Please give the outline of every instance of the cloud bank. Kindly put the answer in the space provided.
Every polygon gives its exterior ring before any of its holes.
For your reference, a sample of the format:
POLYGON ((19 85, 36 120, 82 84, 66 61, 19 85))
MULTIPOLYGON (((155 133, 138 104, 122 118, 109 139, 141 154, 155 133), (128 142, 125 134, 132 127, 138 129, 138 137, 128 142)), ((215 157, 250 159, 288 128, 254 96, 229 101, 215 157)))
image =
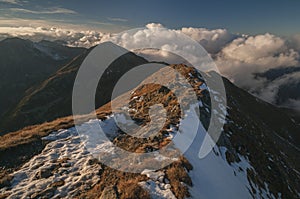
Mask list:
POLYGON ((265 76, 258 76, 255 74, 262 74, 273 69, 278 69, 286 67, 300 67, 299 60, 299 55, 298 51, 290 47, 287 41, 282 38, 267 33, 263 35, 249 36, 245 36, 234 40, 220 51, 217 56, 216 61, 221 73, 232 81, 237 85, 247 90, 265 100, 271 103, 277 104, 277 95, 280 87, 288 84, 290 79, 293 77, 294 73, 288 74, 270 81, 265 76))
POLYGON ((47 40, 53 41, 56 40, 62 40, 67 42, 69 46, 80 47, 84 47, 88 48, 92 46, 96 45, 100 43, 104 33, 102 33, 97 31, 81 30, 78 31, 73 29, 67 29, 51 27, 52 28, 38 27, 0 27, 0 39, 4 39, 8 37, 19 37, 25 39, 29 39, 34 41, 47 40))
MULTIPOLYGON (((285 100, 278 102, 278 95, 283 87, 290 84, 294 85, 299 83, 300 76, 299 72, 284 73, 271 81, 265 76, 256 74, 263 74, 274 69, 279 69, 287 67, 300 67, 299 59, 300 45, 300 35, 296 35, 290 38, 284 38, 269 33, 257 35, 248 35, 234 34, 229 32, 225 29, 213 29, 186 27, 179 29, 170 30, 166 32, 156 32, 161 37, 176 38, 176 32, 184 33, 189 36, 202 45, 213 58, 221 73, 237 85, 248 90, 252 93, 269 102, 276 104, 294 107, 300 104, 300 93, 299 98, 287 96, 285 100)), ((26 26, 20 27, 12 27, 6 26, 0 28, 0 38, 13 37, 21 37, 37 41, 42 39, 51 40, 63 40, 67 42, 69 46, 91 47, 105 41, 109 40, 115 34, 103 33, 98 31, 80 30, 69 28, 39 27, 30 27, 26 26)), ((142 28, 139 32, 132 36, 124 34, 120 34, 118 42, 122 42, 123 46, 132 49, 138 49, 140 43, 147 44, 151 47, 151 39, 147 38, 149 31, 159 30, 163 25, 155 23, 151 23, 142 28)), ((152 59, 166 59, 166 55, 149 49, 148 53, 152 53, 152 59)), ((173 45, 163 46, 163 49, 173 51, 179 46, 173 45)), ((192 52, 193 49, 186 47, 187 52, 192 52)), ((112 18, 112 20, 122 20, 112 18)), ((160 62, 165 60, 156 60, 160 62)), ((144 53, 138 52, 142 55, 144 53)))

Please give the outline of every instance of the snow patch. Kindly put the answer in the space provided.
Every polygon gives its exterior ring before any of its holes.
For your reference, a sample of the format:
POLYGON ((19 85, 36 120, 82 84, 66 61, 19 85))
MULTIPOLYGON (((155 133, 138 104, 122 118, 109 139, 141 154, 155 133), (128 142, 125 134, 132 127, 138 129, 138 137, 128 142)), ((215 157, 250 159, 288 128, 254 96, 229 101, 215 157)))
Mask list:
MULTIPOLYGON (((89 151, 85 147, 84 137, 78 135, 78 134, 74 126, 72 128, 56 131, 42 138, 43 140, 50 141, 42 152, 34 157, 17 171, 13 173, 13 178, 11 182, 11 187, 0 190, 2 192, 11 194, 7 198, 29 198, 38 193, 41 193, 46 190, 50 190, 50 196, 56 198, 73 198, 83 189, 89 189, 99 182, 100 178, 97 174, 102 168, 97 162, 89 151), (54 183, 61 183, 56 189, 50 186, 54 183)), ((82 129, 89 129, 93 131, 98 130, 99 125, 103 128, 105 132, 109 132, 108 136, 115 136, 118 131, 113 119, 113 117, 110 117, 104 121, 98 120, 91 120, 81 125, 82 129)), ((102 151, 105 150, 109 153, 113 153, 110 141, 100 145, 102 151)), ((85 132, 85 136, 90 136, 94 134, 91 132, 85 132)))
POLYGON ((151 180, 149 180, 145 182, 141 182, 138 184, 149 192, 151 198, 154 199, 176 199, 175 195, 174 195, 170 189, 170 187, 166 186, 165 186, 161 183, 157 183, 151 180))
POLYGON ((148 191, 152 199, 176 199, 176 198, 172 192, 171 190, 171 186, 169 183, 169 179, 168 181, 165 177, 165 173, 161 171, 144 170, 141 174, 143 174, 147 176, 151 180, 141 182, 138 184, 148 191))
POLYGON ((102 167, 98 164, 93 164, 94 159, 85 148, 78 135, 74 127, 67 130, 60 130, 49 135, 43 138, 45 140, 49 140, 51 141, 40 154, 35 156, 18 170, 13 175, 12 185, 10 190, 5 190, 11 195, 7 198, 30 198, 34 194, 38 193, 51 188, 51 184, 60 182, 63 184, 57 188, 52 190, 51 197, 62 198, 69 198, 73 197, 80 192, 80 189, 88 189, 95 185, 100 179, 97 174, 102 167))

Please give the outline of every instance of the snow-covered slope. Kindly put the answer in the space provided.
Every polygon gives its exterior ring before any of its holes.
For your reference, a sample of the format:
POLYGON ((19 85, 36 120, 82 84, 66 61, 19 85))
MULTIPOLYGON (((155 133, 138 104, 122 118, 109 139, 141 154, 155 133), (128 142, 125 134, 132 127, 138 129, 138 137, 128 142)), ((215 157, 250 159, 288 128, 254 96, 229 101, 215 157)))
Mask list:
POLYGON ((51 140, 51 141, 40 154, 34 157, 13 174, 13 179, 11 183, 11 189, 6 191, 2 188, 1 192, 7 192, 10 194, 8 198, 29 198, 35 195, 39 195, 49 197, 59 197, 68 198, 75 197, 81 189, 90 188, 96 184, 99 180, 99 176, 95 175, 101 170, 101 166, 95 163, 91 154, 86 150, 77 133, 74 127, 70 129, 62 130, 55 132, 44 138, 44 140, 51 140))
MULTIPOLYGON (((191 177, 193 182, 193 186, 190 190, 193 198, 238 198, 252 198, 255 194, 251 192, 251 188, 247 176, 247 169, 252 168, 250 164, 246 159, 242 157, 240 162, 229 165, 225 157, 226 147, 221 147, 215 146, 213 149, 205 158, 201 159, 198 157, 199 147, 199 143, 202 143, 205 133, 205 129, 201 126, 199 130, 196 138, 190 149, 185 154, 185 156, 193 166, 193 170, 191 170, 189 174, 191 177)), ((262 193, 265 197, 267 193, 269 195, 268 190, 262 190, 262 193)), ((258 194, 260 192, 258 189, 258 194)), ((259 195, 256 196, 259 198, 259 195)))
MULTIPOLYGON (((89 189, 95 185, 101 179, 97 174, 102 168, 85 147, 85 144, 77 133, 75 127, 68 129, 64 129, 54 132, 43 138, 46 141, 51 141, 40 154, 34 157, 17 171, 13 173, 13 177, 10 188, 1 189, 1 192, 10 194, 8 198, 17 198, 37 196, 42 195, 50 197, 70 198, 78 195, 82 189, 89 189)), ((205 130, 201 124, 196 137, 192 145, 186 153, 185 156, 193 166, 193 170, 189 172, 193 185, 189 190, 193 198, 252 198, 249 182, 247 179, 246 169, 252 166, 244 157, 241 162, 229 165, 224 157, 226 148, 216 146, 212 152, 206 157, 202 159, 198 158, 199 149, 199 145, 203 140, 205 134, 205 130)), ((148 190, 153 198, 175 198, 170 185, 162 181, 164 173, 160 171, 145 171, 142 174, 148 175, 149 180, 144 182, 140 182, 141 186, 148 190)), ((113 116, 103 121, 97 120, 92 120, 83 124, 96 129, 98 128, 98 123, 113 134, 116 134, 117 128, 115 125, 113 116)), ((103 143, 109 152, 112 148, 109 147, 110 143, 103 143)), ((181 134, 189 134, 188 131, 181 134)))
MULTIPOLYGON (((61 130, 52 133, 42 139, 46 141, 51 141, 40 154, 34 157, 17 171, 13 175, 10 188, 4 188, 0 190, 3 193, 9 193, 9 198, 23 198, 35 196, 57 197, 62 198, 69 198, 77 196, 81 190, 89 189, 98 183, 100 179, 99 172, 102 168, 90 153, 85 147, 74 127, 69 129, 61 130)), ((280 198, 280 194, 276 197, 267 190, 262 189, 256 186, 247 176, 247 169, 253 168, 245 157, 240 156, 241 161, 229 165, 225 157, 226 148, 215 146, 213 151, 208 154, 205 158, 199 159, 198 155, 199 151, 199 143, 201 143, 205 134, 205 129, 201 126, 193 143, 185 155, 189 162, 193 165, 193 169, 189 173, 193 183, 193 186, 189 188, 191 194, 191 198, 254 198, 280 198), (251 192, 251 186, 255 187, 256 193, 251 192)), ((142 187, 148 190, 151 196, 156 199, 165 198, 176 198, 171 190, 171 186, 160 178, 164 179, 162 172, 148 171, 141 173, 149 176, 150 180, 139 183, 142 187)), ((113 119, 111 118, 103 122, 99 121, 103 125, 109 124, 108 128, 112 130, 114 135, 116 126, 110 126, 114 123, 108 122, 113 119)), ((89 121, 86 125, 95 125, 96 130, 98 121, 89 121)))

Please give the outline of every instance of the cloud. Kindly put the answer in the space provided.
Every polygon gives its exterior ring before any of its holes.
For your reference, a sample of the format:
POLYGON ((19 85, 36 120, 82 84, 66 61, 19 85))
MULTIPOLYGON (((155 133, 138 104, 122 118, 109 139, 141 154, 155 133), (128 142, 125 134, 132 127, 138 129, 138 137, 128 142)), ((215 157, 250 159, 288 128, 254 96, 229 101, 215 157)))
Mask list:
MULTIPOLYGON (((53 39, 56 35, 52 33, 54 27, 59 30, 69 31, 73 33, 80 32, 85 27, 77 25, 65 24, 63 20, 62 22, 56 21, 52 21, 24 19, 17 18, 5 19, 0 19, 0 28, 1 26, 0 38, 2 34, 2 38, 7 36, 22 37, 27 36, 28 39, 37 40, 41 38, 44 34, 44 39, 53 39), (18 27, 12 27, 11 23, 13 24, 18 27), (60 27, 57 26, 61 23, 60 27), (45 29, 42 32, 41 29, 45 29)), ((214 53, 220 51, 220 49, 236 36, 227 32, 227 30, 223 29, 210 30, 202 28, 184 28, 176 30, 176 29, 168 31, 162 32, 162 34, 170 34, 164 36, 169 37, 174 37, 175 40, 176 33, 183 33, 191 37, 198 42, 210 53, 214 53)), ((98 33, 93 34, 93 40, 89 39, 89 43, 85 41, 85 38, 91 38, 90 34, 84 36, 76 41, 70 36, 71 42, 69 39, 70 45, 77 46, 77 45, 82 46, 89 47, 93 46, 97 44, 103 40, 101 36, 106 35, 103 39, 107 39, 111 37, 111 34, 104 34, 100 31, 93 31, 98 33), (102 35, 100 36, 94 36, 96 35, 102 35)), ((131 38, 131 41, 134 41, 131 47, 138 47, 138 39, 142 40, 142 37, 147 37, 147 31, 158 31, 155 29, 159 29, 163 28, 163 25, 158 23, 149 23, 133 38, 131 38)), ((62 12, 61 10, 56 10, 52 9, 51 11, 36 11, 45 13, 62 12)), ((103 25, 107 25, 112 26, 113 24, 109 23, 97 22, 92 23, 103 25)), ((172 48, 174 47, 166 46, 164 48, 172 48)), ((37 12, 35 11, 27 11, 21 10, 27 12, 37 12)))
POLYGON ((164 26, 162 24, 158 23, 150 23, 146 25, 146 28, 150 29, 157 28, 164 28, 164 26))
POLYGON ((283 106, 294 109, 300 111, 300 100, 290 99, 284 104, 283 105, 283 106))
POLYGON ((300 95, 297 91, 297 85, 300 86, 300 72, 292 72, 294 73, 287 74, 280 77, 267 84, 266 85, 266 86, 261 89, 261 92, 260 97, 271 103, 276 104, 287 107, 300 109, 300 106, 295 106, 300 104, 300 95), (287 92, 283 91, 287 88, 292 89, 287 92), (281 94, 282 90, 284 93, 288 93, 288 95, 284 94, 281 94))
POLYGON ((123 22, 127 22, 128 20, 129 19, 119 18, 108 17, 107 19, 111 21, 123 22))
POLYGON ((260 74, 272 69, 287 67, 295 67, 299 66, 299 53, 288 46, 287 41, 282 38, 267 33, 263 35, 249 36, 244 36, 236 39, 222 49, 222 50, 217 56, 216 63, 221 73, 239 86, 246 89, 254 94, 267 101, 272 103, 276 103, 276 98, 279 86, 285 84, 289 80, 290 76, 286 76, 272 81, 268 81, 267 78, 262 77, 258 77, 254 74, 260 74))
POLYGON ((0 38, 5 39, 3 38, 10 37, 20 37, 26 39, 30 39, 34 41, 39 41, 44 39, 47 40, 60 40, 67 41, 67 42, 70 46, 85 47, 90 47, 99 43, 103 35, 103 33, 95 31, 83 30, 67 29, 51 27, 50 28, 40 27, 0 27, 0 38))
POLYGON ((101 24, 101 27, 115 28, 114 24, 110 23, 103 23, 99 21, 91 21, 84 25, 67 23, 64 19, 60 20, 39 20, 15 18, 0 18, 0 41, 8 37, 19 37, 25 39, 29 39, 33 41, 48 40, 52 41, 55 40, 63 40, 67 42, 69 46, 84 47, 89 48, 96 45, 100 43, 103 35, 109 35, 113 33, 103 33, 108 31, 97 29, 96 30, 95 25, 101 24), (92 29, 88 26, 90 25, 94 28, 92 29))
POLYGON ((300 34, 295 34, 297 35, 294 35, 288 40, 289 44, 290 47, 295 49, 299 51, 300 51, 300 34))
POLYGON ((42 10, 32 10, 20 8, 9 8, 10 11, 14 12, 18 12, 34 14, 77 14, 77 12, 73 10, 57 7, 54 7, 50 8, 42 10))
POLYGON ((11 4, 18 5, 22 5, 22 2, 26 2, 28 1, 24 1, 20 2, 22 1, 16 0, 0 0, 0 3, 11 4))
POLYGON ((74 29, 83 30, 87 29, 87 27, 81 25, 66 23, 67 21, 64 19, 59 19, 53 20, 49 19, 45 20, 40 19, 22 18, 17 18, 9 17, 11 18, 0 17, 0 27, 4 28, 19 27, 27 27, 31 28, 42 27, 47 28, 54 27, 58 27, 56 28, 62 27, 70 29, 74 29))
MULTIPOLYGON (((177 29, 171 30, 179 33, 183 33, 186 35, 190 37, 202 45, 208 53, 215 54, 219 52, 224 46, 236 38, 237 38, 237 35, 229 33, 226 29, 215 29, 211 30, 204 28, 194 28, 190 27, 188 28, 184 27, 180 29, 175 30, 177 29)), ((146 29, 151 29, 164 28, 163 24, 157 23, 150 23, 146 25, 146 29)))
MULTIPOLYGON (((179 59, 168 59, 163 55, 169 52, 179 55, 187 60, 195 66, 200 67, 203 71, 212 70, 217 70, 214 64, 211 64, 211 60, 204 48, 202 48, 197 41, 193 40, 182 32, 181 30, 163 28, 162 24, 155 23, 151 23, 140 29, 135 29, 115 35, 104 35, 100 42, 111 41, 129 50, 133 50, 149 48, 161 49, 161 51, 147 51, 152 53, 151 58, 165 58, 162 60, 155 60, 158 61, 164 61, 170 63, 170 60, 175 61, 179 59)), ((143 54, 141 51, 138 53, 143 54)))
MULTIPOLYGON (((178 41, 177 34, 184 34, 190 37, 203 46, 208 53, 215 54, 219 52, 224 46, 238 36, 231 34, 226 30, 222 29, 211 30, 203 28, 190 28, 174 29, 170 29, 166 30, 162 24, 158 23, 149 23, 143 28, 142 28, 133 35, 130 36, 125 34, 121 36, 118 41, 121 46, 131 49, 137 49, 141 46, 148 45, 150 48, 154 41, 161 44, 159 44, 164 50, 175 51, 175 48, 180 48, 180 46, 173 45, 173 46, 168 45, 164 45, 164 41, 171 39, 175 42, 180 42, 178 43, 183 45, 184 41, 178 41), (154 34, 156 38, 160 38, 159 40, 151 39, 154 34)), ((193 54, 191 49, 187 52, 193 54)), ((104 37, 105 40, 110 38, 104 37)), ((188 50, 188 47, 185 49, 188 50)))
POLYGON ((178 63, 182 63, 188 65, 190 65, 190 63, 186 60, 179 56, 166 51, 155 49, 137 49, 139 50, 134 50, 134 53, 138 55, 143 57, 149 61, 153 61, 154 62, 159 60, 160 61, 171 64, 178 63))
POLYGON ((209 53, 213 53, 213 54, 218 52, 227 44, 237 37, 238 36, 230 33, 225 29, 219 29, 211 30, 204 28, 194 28, 191 27, 187 28, 182 28, 180 31, 189 36, 201 44, 209 53))
POLYGON ((229 77, 234 78, 235 73, 237 73, 237 70, 247 70, 249 74, 259 73, 264 72, 269 69, 281 67, 292 66, 297 66, 298 64, 299 54, 295 50, 288 47, 284 39, 267 33, 263 35, 249 36, 238 38, 234 40, 229 44, 222 49, 218 56, 217 61, 221 71, 229 77))
MULTIPOLYGON (((267 65, 270 63, 278 65, 287 64, 285 63, 277 62, 286 57, 287 47, 284 39, 267 33, 268 34, 240 38, 236 39, 222 50, 224 56, 225 56, 229 59, 237 60, 242 62, 249 63, 254 63, 252 62, 258 63, 261 65, 267 65), (273 61, 277 61, 276 63, 273 61)), ((295 63, 290 63, 293 64, 295 63)))

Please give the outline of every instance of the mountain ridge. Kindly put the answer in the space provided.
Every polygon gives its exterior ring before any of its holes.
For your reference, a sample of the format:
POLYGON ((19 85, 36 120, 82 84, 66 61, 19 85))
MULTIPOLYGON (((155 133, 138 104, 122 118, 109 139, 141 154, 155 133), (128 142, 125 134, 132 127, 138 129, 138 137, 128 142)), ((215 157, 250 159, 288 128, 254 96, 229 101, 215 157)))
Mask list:
MULTIPOLYGON (((27 125, 31 125, 48 121, 64 116, 72 115, 71 105, 72 91, 77 72, 84 59, 92 49, 91 48, 75 58, 69 63, 62 67, 53 75, 34 88, 31 88, 12 111, 5 115, 5 119, 0 122, 0 126, 3 131, 16 130, 27 125), (16 121, 22 120, 23 124, 16 126, 16 121)), ((99 85, 103 84, 107 85, 106 87, 98 88, 98 90, 96 98, 98 98, 96 106, 98 107, 108 102, 111 97, 111 93, 105 94, 103 97, 103 93, 110 90, 113 85, 124 72, 138 65, 149 63, 144 59, 130 52, 119 58, 109 66, 115 68, 122 64, 123 66, 120 70, 102 79, 99 85)))
MULTIPOLYGON (((299 191, 297 188, 299 184, 299 177, 296 171, 299 171, 299 157, 296 155, 300 152, 289 143, 294 142, 296 146, 300 143, 297 137, 291 137, 299 127, 293 121, 288 119, 279 121, 275 119, 283 114, 281 110, 256 98, 245 91, 235 86, 228 80, 224 79, 227 95, 228 103, 226 121, 222 135, 218 143, 218 148, 215 148, 211 155, 213 159, 220 161, 226 161, 222 165, 233 170, 232 176, 241 176, 233 179, 242 179, 246 178, 247 185, 253 198, 297 198, 299 191), (259 117, 253 117, 252 114, 256 115, 261 111, 267 112, 259 117), (279 127, 288 127, 286 131, 281 131, 279 127), (271 117, 270 119, 265 122, 265 117, 271 117), (252 166, 242 166, 247 163, 252 166)), ((25 160, 15 158, 11 161, 27 162, 35 154, 39 154, 47 144, 42 138, 50 135, 56 131, 61 132, 59 129, 71 129, 74 124, 72 117, 67 117, 38 126, 27 127, 22 131, 11 133, 1 137, 3 141, 12 137, 17 138, 11 142, 17 144, 11 147, 18 147, 14 150, 19 152, 20 147, 25 147, 22 151, 26 151, 26 147, 37 147, 39 150, 26 156, 25 160), (23 142, 27 136, 28 143, 24 145, 18 145, 18 138, 21 134, 23 142)), ((193 170, 198 168, 195 162, 188 167, 189 163, 180 162, 175 164, 177 169, 172 165, 163 170, 171 184, 171 191, 177 198, 181 198, 194 194, 193 183, 198 182, 193 170), (179 175, 180 169, 188 168, 186 174, 182 173, 183 178, 176 179, 171 176, 171 169, 179 175), (180 182, 185 182, 188 186, 179 186, 180 182)), ((124 173, 118 174, 118 172, 102 165, 103 169, 99 184, 93 186, 89 191, 81 193, 86 196, 93 196, 98 197, 108 189, 108 183, 102 180, 109 175, 111 179, 119 180, 119 182, 112 180, 112 184, 116 183, 116 193, 125 194, 125 190, 129 182, 121 177, 122 175, 127 176, 126 179, 132 179, 132 175, 128 173, 124 173), (121 182, 127 184, 122 189, 121 182)), ((194 78, 198 78, 197 74, 187 66, 181 65, 171 65, 175 68, 183 73, 193 82, 194 78), (193 77, 188 74, 192 72, 193 77)), ((130 150, 134 150, 135 144, 130 144, 133 140, 125 135, 122 135, 119 139, 115 140, 115 144, 125 147, 130 150)), ((110 103, 100 107, 97 111, 98 116, 103 122, 108 121, 107 116, 111 116, 110 103)), ((155 89, 162 90, 159 88, 145 86, 134 95, 138 95, 147 96, 147 91, 154 90, 150 92, 157 97, 151 98, 158 100, 166 95, 160 95, 155 89)), ((140 121, 144 121, 139 119, 147 108, 143 109, 139 109, 139 98, 132 96, 131 100, 132 108, 136 107, 137 113, 132 116, 140 121)), ((210 99, 209 94, 202 91, 201 98, 203 106, 199 113, 204 116, 201 121, 205 124, 204 113, 209 106, 205 105, 210 99)), ((7 157, 12 150, 2 145, 0 149, 1 160, 10 160, 2 157, 7 157)), ((141 186, 145 188, 146 184, 143 183, 145 179, 143 175, 138 177, 139 180, 134 182, 136 189, 141 186)), ((124 103, 123 97, 121 96, 115 99, 119 105, 124 103)), ((81 117, 83 123, 89 121, 89 115, 81 117)), ((150 147, 155 147, 155 141, 148 143, 150 147)), ((6 165, 9 169, 9 164, 2 161, 1 166, 6 165)), ((152 183, 151 178, 146 182, 152 183)), ((150 195, 153 190, 149 189, 150 195)))
MULTIPOLYGON (((25 94, 27 90, 47 78, 62 66, 68 62, 83 51, 83 48, 71 48, 56 44, 48 49, 55 51, 57 56, 63 57, 63 59, 55 59, 58 57, 53 57, 46 53, 36 48, 37 43, 35 43, 29 40, 25 40, 17 38, 11 38, 0 41, 0 73, 2 74, 2 78, 0 84, 1 91, 0 96, 0 118, 3 119, 5 114, 11 109, 15 107, 18 102, 25 94)), ((44 45, 46 50, 48 47, 44 45)))

